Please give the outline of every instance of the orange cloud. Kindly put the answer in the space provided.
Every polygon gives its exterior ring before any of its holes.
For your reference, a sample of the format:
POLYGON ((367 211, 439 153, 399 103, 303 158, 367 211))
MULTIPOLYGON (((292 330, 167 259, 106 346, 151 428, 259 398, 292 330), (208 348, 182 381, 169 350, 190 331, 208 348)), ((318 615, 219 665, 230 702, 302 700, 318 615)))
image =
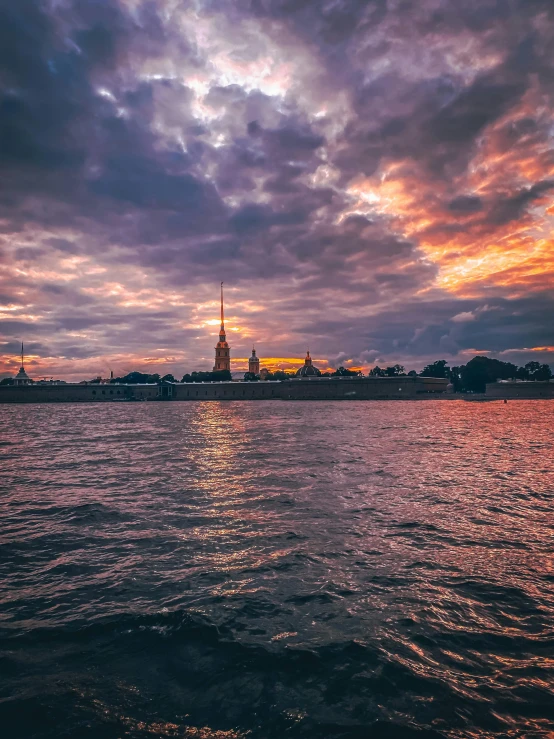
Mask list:
POLYGON ((517 147, 505 139, 505 129, 510 124, 516 125, 531 107, 529 100, 525 100, 520 108, 488 130, 465 175, 450 188, 430 180, 420 173, 413 163, 406 161, 387 166, 372 178, 360 178, 352 182, 349 189, 350 195, 358 199, 350 212, 378 213, 389 217, 392 228, 404 237, 415 240, 428 258, 440 267, 435 285, 460 296, 472 295, 483 287, 497 286, 540 290, 554 286, 554 187, 548 186, 554 175, 554 150, 546 148, 543 141, 530 135, 520 137, 517 147), (466 192, 468 200, 473 199, 477 207, 458 211, 449 208, 448 204, 458 192, 466 192))

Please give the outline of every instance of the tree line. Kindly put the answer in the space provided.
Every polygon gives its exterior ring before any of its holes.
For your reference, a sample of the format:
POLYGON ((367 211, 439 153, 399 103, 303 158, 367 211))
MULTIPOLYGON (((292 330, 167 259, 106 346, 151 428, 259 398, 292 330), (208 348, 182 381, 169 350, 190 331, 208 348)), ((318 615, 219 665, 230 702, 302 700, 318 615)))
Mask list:
POLYGON ((376 366, 369 372, 370 376, 390 377, 399 376, 414 376, 444 378, 449 380, 452 384, 455 392, 466 392, 480 393, 485 392, 486 384, 502 380, 546 381, 551 379, 553 375, 549 365, 531 361, 521 367, 509 362, 505 362, 483 356, 476 356, 465 365, 449 367, 447 360, 438 360, 426 366, 419 374, 412 370, 406 373, 404 367, 398 364, 383 369, 376 366))
MULTIPOLYGON (((452 384, 455 392, 469 392, 478 393, 485 392, 486 384, 501 380, 515 379, 533 381, 549 381, 553 375, 550 365, 532 361, 520 367, 512 363, 477 355, 465 365, 449 367, 447 360, 442 359, 429 364, 419 373, 414 370, 406 371, 403 365, 397 364, 383 368, 376 366, 369 371, 369 377, 395 377, 410 376, 431 377, 448 379, 452 384)), ((197 382, 214 382, 229 381, 233 378, 228 370, 219 371, 195 371, 184 375, 180 381, 184 383, 197 382)), ((160 382, 158 381, 177 382, 173 375, 146 374, 138 372, 133 372, 123 377, 116 378, 111 382, 130 384, 160 382)), ((321 377, 344 377, 363 376, 361 371, 348 369, 341 366, 336 371, 322 373, 321 377)), ((296 373, 278 370, 265 374, 265 379, 277 381, 290 379, 296 373)), ((245 381, 259 381, 261 376, 246 372, 244 376, 245 381)))
MULTIPOLYGON (((161 382, 167 382, 174 383, 179 382, 172 373, 161 376, 156 373, 152 374, 142 373, 134 371, 122 377, 113 378, 110 382, 120 384, 149 384, 161 382)), ((232 376, 230 370, 220 370, 216 371, 195 371, 185 374, 180 381, 181 383, 202 382, 211 382, 232 381, 232 376)))
MULTIPOLYGON (((414 369, 406 372, 404 366, 397 364, 383 368, 376 366, 369 371, 369 377, 393 377, 412 376, 443 378, 448 379, 452 384, 455 392, 484 393, 486 384, 501 380, 517 379, 531 381, 548 381, 554 376, 549 365, 531 361, 521 367, 509 362, 505 362, 483 356, 476 356, 465 365, 449 367, 447 360, 442 359, 429 364, 418 374, 414 369)), ((110 382, 124 384, 148 384, 162 382, 178 382, 173 374, 161 375, 157 373, 150 374, 133 371, 122 377, 113 378, 110 382)), ((194 371, 183 376, 180 382, 186 383, 197 382, 213 382, 230 381, 233 377, 228 369, 217 371, 194 371)), ((363 376, 360 371, 347 369, 341 366, 336 371, 322 373, 321 377, 338 377, 363 376)), ((265 374, 266 379, 277 381, 290 379, 295 373, 278 370, 265 374)), ((244 377, 245 381, 258 381, 261 376, 245 373, 244 377)), ((13 378, 5 378, 0 381, 0 385, 13 385, 13 378)), ((93 379, 90 383, 100 383, 100 379, 93 379)))

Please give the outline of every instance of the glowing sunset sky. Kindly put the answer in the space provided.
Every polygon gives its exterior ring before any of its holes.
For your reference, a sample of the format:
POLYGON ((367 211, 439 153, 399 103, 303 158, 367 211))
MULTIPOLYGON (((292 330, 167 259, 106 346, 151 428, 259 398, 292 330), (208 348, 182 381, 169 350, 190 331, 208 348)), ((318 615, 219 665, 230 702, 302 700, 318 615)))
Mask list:
POLYGON ((137 369, 163 373, 211 369, 218 328, 219 281, 226 282, 227 330, 233 357, 247 357, 254 341, 262 360, 288 367, 308 349, 321 367, 401 363, 416 370, 434 358, 462 364, 478 352, 522 365, 531 359, 554 364, 554 6, 551 0, 18 0, 0 5, 0 280, 0 372, 14 374, 21 339, 26 342, 29 374, 79 379, 137 369))

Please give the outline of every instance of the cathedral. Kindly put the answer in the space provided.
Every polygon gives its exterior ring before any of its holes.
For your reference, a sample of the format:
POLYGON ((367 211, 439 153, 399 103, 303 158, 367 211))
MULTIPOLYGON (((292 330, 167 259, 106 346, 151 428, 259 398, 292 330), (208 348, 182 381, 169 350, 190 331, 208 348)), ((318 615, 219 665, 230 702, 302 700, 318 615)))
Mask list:
POLYGON ((223 284, 221 281, 221 323, 219 335, 219 340, 215 349, 215 363, 212 371, 231 370, 230 348, 226 340, 226 336, 224 324, 223 284))
MULTIPOLYGON (((226 339, 226 335, 224 323, 224 313, 223 282, 221 282, 220 307, 220 315, 221 321, 219 335, 219 340, 215 348, 215 360, 213 371, 231 371, 231 365, 230 348, 226 339)), ((308 350, 304 361, 304 365, 297 370, 295 374, 296 378, 311 378, 321 376, 321 372, 313 363, 309 350, 308 350)), ((251 355, 248 360, 248 373, 266 379, 269 370, 265 369, 260 370, 260 360, 256 353, 256 349, 253 346, 251 355)))

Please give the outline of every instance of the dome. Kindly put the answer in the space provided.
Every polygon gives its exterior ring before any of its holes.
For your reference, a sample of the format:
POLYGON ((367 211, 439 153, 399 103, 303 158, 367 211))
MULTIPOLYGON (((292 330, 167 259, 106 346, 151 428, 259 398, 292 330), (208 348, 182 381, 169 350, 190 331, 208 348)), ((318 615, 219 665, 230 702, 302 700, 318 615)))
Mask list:
POLYGON ((321 374, 320 370, 316 367, 312 365, 305 365, 298 369, 296 373, 296 377, 311 377, 320 376, 321 374))
POLYGON ((313 366, 309 351, 308 351, 305 359, 305 363, 303 367, 299 368, 296 373, 296 377, 311 377, 320 376, 321 374, 320 370, 317 367, 313 366))

